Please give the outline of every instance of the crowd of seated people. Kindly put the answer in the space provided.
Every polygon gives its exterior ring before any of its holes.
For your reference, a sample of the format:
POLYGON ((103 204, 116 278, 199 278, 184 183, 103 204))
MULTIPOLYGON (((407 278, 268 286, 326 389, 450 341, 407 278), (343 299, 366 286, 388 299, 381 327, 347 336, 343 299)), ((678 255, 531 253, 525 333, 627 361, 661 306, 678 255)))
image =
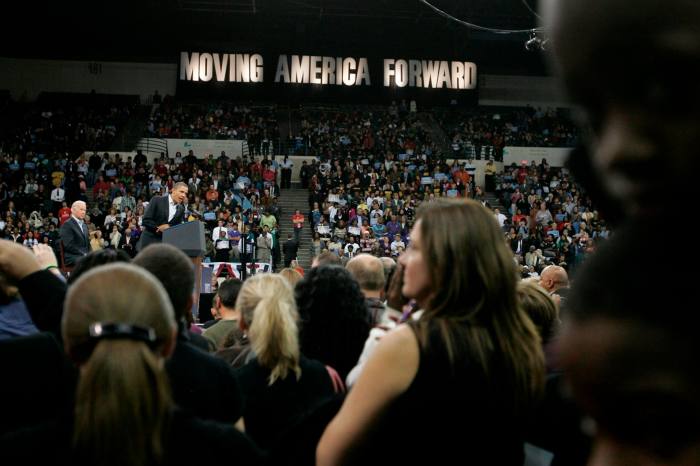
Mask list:
POLYGON ((571 177, 565 168, 549 166, 545 159, 538 164, 534 162, 507 165, 503 172, 496 175, 494 188, 501 204, 508 207, 499 221, 507 232, 507 240, 523 266, 528 268, 529 273, 537 273, 548 263, 563 264, 571 272, 603 241, 611 235, 606 222, 599 214, 589 197, 571 177))
POLYGON ((578 139, 578 131, 566 109, 538 109, 530 107, 522 108, 478 107, 477 109, 463 110, 449 109, 451 110, 436 109, 435 115, 451 142, 452 156, 460 158, 468 157, 485 158, 482 154, 482 148, 493 148, 493 155, 498 159, 502 154, 503 148, 507 146, 548 147, 574 147, 578 139))
POLYGON ((314 255, 326 249, 349 258, 360 252, 395 258, 405 249, 408 242, 408 233, 413 223, 416 210, 421 203, 443 197, 453 198, 464 197, 480 198, 481 194, 473 189, 473 172, 468 171, 467 161, 456 161, 451 164, 422 155, 388 153, 385 158, 352 160, 335 158, 329 161, 307 165, 308 179, 302 178, 302 184, 309 187, 309 224, 312 229, 314 255))
MULTIPOLYGON (((406 248, 410 239, 408 233, 413 224, 416 210, 422 203, 441 198, 472 198, 486 204, 482 188, 474 184, 471 161, 455 161, 451 164, 430 158, 404 154, 396 156, 390 153, 381 161, 375 159, 345 160, 337 158, 324 162, 307 164, 304 173, 309 175, 301 180, 310 189, 308 221, 312 231, 312 254, 317 255, 326 249, 346 260, 360 253, 368 253, 381 257, 398 257, 406 248)), ((587 196, 561 168, 552 168, 544 161, 539 165, 505 167, 504 173, 496 174, 491 182, 500 203, 508 207, 504 211, 489 205, 503 230, 505 239, 526 275, 537 275, 547 265, 558 264, 572 271, 602 241, 607 239, 610 233, 587 196)))
POLYGON ((430 155, 436 152, 435 146, 422 122, 412 113, 394 111, 393 107, 363 107, 307 108, 301 109, 301 125, 299 133, 294 135, 289 148, 289 153, 299 155, 312 155, 324 158, 335 156, 342 156, 356 158, 369 154, 383 154, 390 151, 396 153, 425 153, 430 155))
POLYGON ((71 215, 71 207, 74 201, 87 201, 86 221, 92 250, 108 248, 121 249, 133 257, 143 227, 142 221, 147 203, 153 195, 166 195, 177 181, 187 182, 189 193, 189 215, 202 219, 207 227, 207 257, 211 260, 237 258, 241 236, 247 232, 255 254, 260 234, 264 233, 269 241, 262 241, 261 246, 268 246, 268 255, 262 261, 279 261, 279 246, 277 242, 277 218, 279 214, 276 198, 279 189, 276 183, 278 167, 265 157, 260 160, 231 159, 224 154, 198 159, 191 151, 185 157, 178 153, 172 159, 162 156, 150 164, 142 153, 124 158, 117 154, 82 154, 73 159, 63 156, 52 158, 30 153, 25 156, 4 155, 0 161, 1 182, 0 187, 0 236, 30 246, 39 243, 51 245, 59 252, 59 228, 71 215))
POLYGON ((75 95, 69 94, 65 96, 60 95, 42 96, 34 103, 22 103, 10 102, 5 110, 6 114, 13 115, 12 119, 4 127, 1 134, 4 152, 22 154, 30 152, 47 156, 56 153, 74 153, 85 150, 107 150, 115 139, 119 129, 123 127, 132 113, 134 105, 130 100, 116 96, 113 100, 110 96, 86 94, 76 100, 75 95))
MULTIPOLYGON (((416 151, 430 155, 438 152, 438 146, 434 142, 421 119, 402 101, 400 106, 393 102, 389 107, 375 107, 365 106, 322 108, 307 107, 300 110, 301 123, 299 132, 290 139, 288 150, 290 154, 328 157, 337 155, 357 157, 372 153, 399 153, 416 151)), ((448 157, 485 159, 492 155, 500 161, 504 146, 560 147, 574 147, 578 139, 578 131, 565 109, 551 109, 484 107, 466 110, 436 108, 430 110, 449 139, 451 147, 448 157)))
POLYGON ((214 139, 224 139, 247 140, 252 154, 272 155, 279 139, 279 127, 274 106, 259 106, 221 103, 211 104, 179 103, 171 99, 166 98, 163 103, 157 107, 148 121, 145 135, 149 137, 172 138, 214 139))

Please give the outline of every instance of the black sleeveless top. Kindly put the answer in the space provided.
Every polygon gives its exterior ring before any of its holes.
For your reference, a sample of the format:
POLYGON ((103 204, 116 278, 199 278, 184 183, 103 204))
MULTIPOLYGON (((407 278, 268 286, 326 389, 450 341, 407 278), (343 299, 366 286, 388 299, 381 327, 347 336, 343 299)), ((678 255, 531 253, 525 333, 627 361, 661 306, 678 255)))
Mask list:
POLYGON ((466 345, 456 344, 454 367, 450 363, 447 350, 436 319, 409 324, 418 339, 423 325, 427 326, 427 342, 419 343, 420 359, 417 374, 408 389, 389 406, 353 462, 357 464, 440 464, 518 466, 523 465, 523 432, 525 420, 516 418, 508 408, 512 403, 511 387, 506 383, 496 355, 492 354, 491 376, 487 378, 482 369, 475 365, 466 345))

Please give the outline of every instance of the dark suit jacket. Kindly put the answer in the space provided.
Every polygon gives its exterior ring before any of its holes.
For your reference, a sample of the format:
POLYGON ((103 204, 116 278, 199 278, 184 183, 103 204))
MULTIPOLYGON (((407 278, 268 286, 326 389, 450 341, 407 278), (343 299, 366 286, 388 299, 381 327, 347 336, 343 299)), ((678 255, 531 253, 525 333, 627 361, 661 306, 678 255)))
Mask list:
MULTIPOLYGON (((521 251, 520 254, 524 257, 525 254, 529 251, 530 241, 527 239, 522 239, 521 251)), ((519 240, 515 239, 514 239, 510 241, 510 246, 513 253, 517 253, 518 243, 519 240)))
POLYGON ((127 244, 127 234, 122 234, 117 248, 124 250, 129 256, 133 258, 136 254, 136 247, 138 243, 139 239, 137 238, 130 238, 127 244))
POLYGON ((283 249, 285 261, 290 261, 297 256, 298 248, 298 243, 292 239, 286 241, 283 245, 283 249))
POLYGON ((83 225, 83 230, 72 216, 60 227, 60 237, 63 244, 64 252, 64 261, 66 265, 73 265, 77 260, 90 252, 90 247, 89 238, 87 232, 87 226, 83 225))
POLYGON ((169 195, 164 196, 154 196, 151 200, 144 214, 142 222, 144 228, 137 247, 138 252, 148 245, 154 243, 161 243, 163 234, 156 231, 157 227, 163 224, 177 225, 184 221, 184 214, 185 210, 183 205, 178 205, 176 213, 172 220, 168 223, 169 211, 169 195))

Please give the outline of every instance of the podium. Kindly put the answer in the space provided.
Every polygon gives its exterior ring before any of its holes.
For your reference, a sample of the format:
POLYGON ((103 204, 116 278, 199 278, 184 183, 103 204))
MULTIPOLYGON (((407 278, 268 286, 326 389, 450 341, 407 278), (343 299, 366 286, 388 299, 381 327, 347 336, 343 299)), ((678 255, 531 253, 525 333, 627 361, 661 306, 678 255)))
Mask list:
POLYGON ((174 246, 185 253, 192 261, 194 265, 195 277, 194 296, 192 313, 196 320, 199 312, 198 307, 201 284, 201 270, 202 258, 206 252, 205 231, 204 224, 199 221, 192 221, 181 224, 172 226, 163 232, 162 242, 174 246))
POLYGON ((163 243, 172 245, 184 252, 189 257, 193 258, 202 257, 206 250, 204 223, 197 221, 192 221, 170 227, 163 232, 163 243))

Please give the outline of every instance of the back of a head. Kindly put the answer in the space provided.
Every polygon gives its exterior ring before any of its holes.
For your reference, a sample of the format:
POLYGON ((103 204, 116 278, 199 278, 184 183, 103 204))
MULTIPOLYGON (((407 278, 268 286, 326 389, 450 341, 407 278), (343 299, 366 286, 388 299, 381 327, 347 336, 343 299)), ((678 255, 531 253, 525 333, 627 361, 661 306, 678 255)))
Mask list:
POLYGON ((569 157, 567 165, 609 223, 636 216, 668 218, 670 208, 681 214, 682 208, 667 200, 684 196, 700 168, 700 161, 688 148, 698 146, 697 122, 699 118, 697 84, 700 75, 695 65, 700 59, 700 29, 700 3, 693 0, 643 0, 632 2, 621 0, 593 0, 586 2, 571 0, 548 0, 543 3, 544 26, 548 32, 550 54, 569 95, 579 106, 578 115, 584 117, 590 131, 584 132, 580 141, 587 144, 569 157), (647 73, 651 69, 663 69, 664 73, 647 73), (652 179, 645 175, 650 172, 656 174, 652 179))
POLYGON ((313 259, 312 264, 312 268, 319 267, 325 265, 341 265, 341 260, 337 254, 329 251, 323 251, 317 256, 313 259))
POLYGON ((160 359, 172 349, 177 326, 169 298, 159 281, 146 271, 128 264, 105 265, 83 274, 70 288, 66 297, 62 328, 63 339, 68 353, 81 369, 76 395, 73 441, 77 453, 87 459, 100 459, 105 464, 145 464, 157 461, 163 457, 162 438, 170 418, 172 404, 168 379, 160 359))
POLYGON ((553 336, 558 317, 559 312, 556 304, 548 292, 532 279, 521 280, 518 284, 518 296, 522 309, 530 318, 537 329, 543 344, 546 344, 553 336))
POLYGON ((544 268, 540 274, 542 284, 551 288, 547 291, 553 292, 561 288, 565 288, 569 286, 569 281, 568 274, 564 268, 558 265, 549 265, 544 268))
POLYGON ((99 266, 117 262, 129 263, 131 259, 127 253, 122 250, 108 248, 92 252, 78 259, 73 270, 71 272, 67 279, 69 285, 73 283, 81 276, 88 271, 99 266))
POLYGON ((283 268, 279 273, 279 275, 286 279, 292 288, 293 289, 296 285, 303 277, 298 271, 292 268, 283 268))
POLYGON ((397 267, 397 261, 390 257, 381 257, 380 259, 382 263, 384 271, 385 287, 389 282, 393 276, 397 267))
POLYGON ((222 305, 227 308, 234 309, 235 307, 238 295, 243 284, 239 279, 234 278, 230 278, 220 283, 217 289, 217 295, 219 298, 222 305))
POLYGON ((383 291, 385 284, 384 268, 381 260, 378 258, 369 254, 360 254, 351 259, 346 265, 346 268, 357 282, 363 291, 383 291))
POLYGON ((600 317, 639 322, 665 328, 681 336, 685 332, 693 333, 691 320, 694 316, 682 313, 668 315, 666 307, 671 296, 682 296, 695 289, 697 280, 694 274, 682 271, 685 264, 693 264, 700 255, 691 248, 685 250, 683 255, 670 254, 666 248, 649 247, 647 238, 638 232, 643 228, 663 228, 663 222, 656 223, 644 221, 630 224, 620 229, 579 269, 567 303, 567 310, 576 322, 600 317), (664 273, 650 273, 650 265, 664 273))
POLYGON ((295 289, 296 300, 302 322, 300 335, 302 352, 307 356, 318 360, 333 367, 344 378, 356 363, 370 330, 369 316, 364 297, 358 284, 347 269, 335 265, 327 265, 311 269, 297 285, 295 289))
POLYGON ((640 231, 659 231, 667 222, 662 221, 657 224, 647 222, 629 225, 620 229, 579 269, 566 306, 567 314, 559 348, 559 358, 578 400, 600 428, 601 437, 620 451, 619 457, 624 458, 633 449, 637 455, 656 459, 659 464, 685 464, 681 458, 696 458, 700 439, 700 405, 697 394, 700 390, 697 362, 700 352, 697 335, 696 318, 692 309, 674 306, 677 299, 689 296, 698 285, 695 274, 682 271, 686 265, 695 263, 699 254, 690 247, 681 255, 668 254, 668 249, 649 247, 648 240, 640 231), (649 264, 654 264, 662 273, 649 273, 649 264))
POLYGON ((425 259, 433 290, 428 299, 419 334, 422 341, 427 341, 428 323, 433 317, 442 330, 449 354, 454 354, 460 346, 459 353, 480 365, 487 373, 492 372, 494 348, 498 348, 502 367, 506 370, 499 371, 503 383, 513 385, 513 399, 502 402, 513 403, 513 410, 520 413, 532 407, 533 400, 540 395, 544 382, 544 359, 538 335, 533 323, 520 309, 516 296, 518 273, 511 252, 504 242, 502 233, 493 214, 478 202, 467 200, 447 200, 439 199, 420 209, 418 217, 421 239, 421 253, 425 259))
POLYGON ((191 260, 181 251, 172 245, 162 244, 152 244, 139 253, 133 261, 134 264, 143 268, 153 274, 162 284, 169 296, 178 322, 182 321, 192 303, 192 295, 194 288, 194 270, 191 260))
MULTIPOLYGON (((644 0, 631 4, 624 0, 594 0, 584 5, 574 0, 546 0, 542 5, 544 20, 551 33, 554 56, 561 66, 571 90, 580 91, 579 85, 587 79, 583 76, 575 78, 574 73, 584 71, 580 67, 595 56, 601 67, 611 67, 631 77, 636 68, 625 71, 622 63, 613 63, 620 53, 625 52, 634 59, 633 65, 640 64, 635 60, 642 56, 657 53, 659 44, 654 43, 654 36, 658 35, 683 32, 687 34, 691 31, 686 40, 697 34, 696 24, 700 17, 700 6, 694 0, 671 0, 664 2, 644 0), (619 30, 627 30, 629 34, 619 34, 619 30), (637 45, 641 50, 633 50, 637 45)), ((612 86, 622 85, 624 80, 608 84, 612 86)))
POLYGON ((425 310, 428 315, 433 314, 446 317, 467 318, 475 322, 487 323, 494 317, 494 313, 510 313, 514 307, 517 272, 511 253, 503 241, 503 235, 493 215, 478 202, 439 199, 421 208, 418 214, 422 243, 435 290, 425 310))
POLYGON ((269 383, 273 384, 277 379, 285 379, 290 370, 296 374, 297 378, 301 376, 301 370, 299 365, 298 316, 297 309, 292 288, 284 278, 276 274, 257 274, 245 281, 238 295, 236 307, 241 313, 243 321, 248 327, 248 335, 253 350, 260 365, 270 370, 269 383))

